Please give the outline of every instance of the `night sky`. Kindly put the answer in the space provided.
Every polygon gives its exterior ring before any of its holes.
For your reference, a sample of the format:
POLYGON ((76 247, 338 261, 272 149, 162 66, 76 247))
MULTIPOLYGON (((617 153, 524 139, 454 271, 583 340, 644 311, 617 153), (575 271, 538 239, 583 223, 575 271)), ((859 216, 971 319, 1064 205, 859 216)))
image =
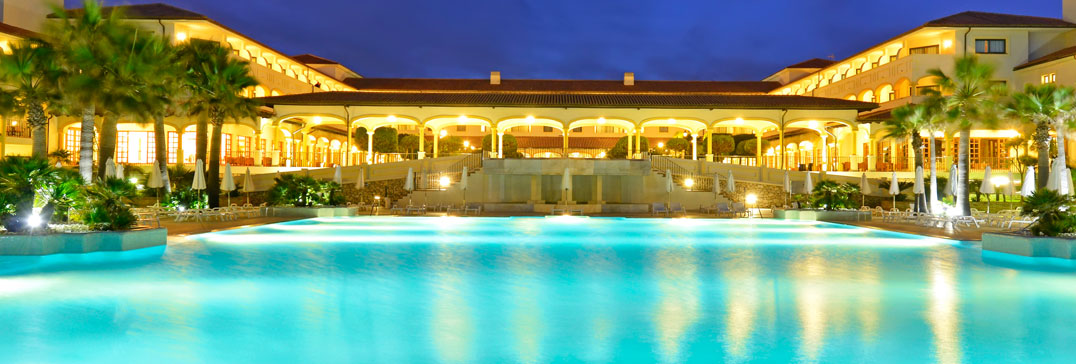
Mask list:
MULTIPOLYGON (((156 0, 198 12, 290 55, 311 53, 335 60, 367 77, 485 78, 491 70, 500 70, 504 78, 617 79, 630 70, 640 80, 759 80, 789 64, 815 57, 840 59, 934 19, 968 10, 1061 17, 1061 0, 920 0, 876 1, 808 0, 791 1, 759 0, 302 0, 156 0)), ((143 1, 105 1, 113 5, 143 1)), ((68 7, 81 2, 68 0, 68 7)))

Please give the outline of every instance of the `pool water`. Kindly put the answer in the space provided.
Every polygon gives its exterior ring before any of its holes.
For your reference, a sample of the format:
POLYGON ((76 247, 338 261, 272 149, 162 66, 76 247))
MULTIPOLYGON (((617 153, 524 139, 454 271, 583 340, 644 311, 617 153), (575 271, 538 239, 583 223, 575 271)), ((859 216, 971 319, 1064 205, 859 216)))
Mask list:
POLYGON ((1076 357, 1076 268, 1051 260, 986 259, 973 244, 832 224, 755 220, 570 218, 440 218, 361 217, 306 220, 199 235, 185 243, 141 251, 41 257, 0 258, 0 363, 544 363, 551 362, 956 363, 1071 363, 1076 357))

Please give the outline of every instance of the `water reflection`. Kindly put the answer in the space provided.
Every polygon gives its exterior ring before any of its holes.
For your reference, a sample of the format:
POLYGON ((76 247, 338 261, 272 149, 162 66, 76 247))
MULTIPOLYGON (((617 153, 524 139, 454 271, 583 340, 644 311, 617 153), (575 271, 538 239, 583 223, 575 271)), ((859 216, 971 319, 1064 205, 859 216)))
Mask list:
POLYGON ((803 362, 816 362, 823 346, 827 322, 826 306, 828 302, 825 287, 826 262, 820 251, 815 249, 798 258, 794 266, 793 274, 796 278, 796 305, 801 328, 799 355, 803 362))
POLYGON ((679 248, 668 248, 659 250, 656 255, 655 266, 658 276, 657 281, 659 301, 655 310, 655 320, 659 350, 663 362, 682 362, 681 344, 686 334, 699 317, 699 300, 696 253, 694 247, 686 246, 679 248))
POLYGON ((430 325, 433 337, 433 343, 441 361, 461 363, 471 361, 474 330, 473 316, 465 294, 467 287, 463 269, 468 263, 469 257, 464 255, 462 251, 443 244, 438 246, 430 268, 435 271, 431 287, 433 291, 431 321, 430 325))
POLYGON ((731 257, 722 267, 726 283, 727 311, 725 315, 725 342, 726 350, 731 357, 739 360, 748 359, 750 342, 760 303, 760 287, 758 257, 751 249, 725 253, 731 257))
POLYGON ((879 324, 879 309, 881 302, 881 286, 879 272, 880 263, 877 252, 869 251, 858 252, 859 258, 856 267, 856 272, 859 288, 856 293, 856 312, 861 326, 860 331, 862 338, 865 342, 872 342, 877 339, 879 324))
POLYGON ((960 339, 960 319, 957 307, 959 303, 956 284, 957 267, 953 264, 957 254, 950 249, 937 249, 928 258, 929 288, 927 320, 934 337, 935 355, 937 362, 945 364, 956 364, 961 362, 960 339))
POLYGON ((540 279, 538 272, 544 264, 543 258, 536 247, 522 246, 512 247, 508 252, 508 266, 514 276, 513 283, 508 292, 511 305, 509 323, 515 342, 514 351, 518 356, 518 361, 522 363, 535 363, 540 362, 540 355, 544 329, 543 306, 541 305, 538 289, 540 279))

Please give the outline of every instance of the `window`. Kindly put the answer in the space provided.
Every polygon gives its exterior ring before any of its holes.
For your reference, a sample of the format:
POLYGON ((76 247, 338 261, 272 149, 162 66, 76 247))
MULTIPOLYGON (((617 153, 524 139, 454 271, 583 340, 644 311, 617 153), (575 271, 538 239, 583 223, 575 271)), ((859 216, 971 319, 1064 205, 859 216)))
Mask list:
POLYGON ((465 125, 457 125, 456 127, 456 131, 459 132, 464 132, 467 130, 467 126, 465 125))
POLYGON ((187 131, 182 134, 182 140, 181 140, 183 152, 183 159, 184 163, 195 163, 196 154, 197 136, 196 132, 191 131, 187 131))
POLYGON ((927 46, 911 48, 909 50, 909 55, 928 54, 939 54, 939 45, 933 45, 931 46, 927 46))
POLYGON ((669 131, 669 127, 666 127, 662 126, 664 127, 659 127, 659 132, 664 133, 670 132, 669 131))
POLYGON ((232 142, 232 134, 226 133, 222 135, 222 140, 221 157, 223 158, 231 156, 231 152, 232 150, 231 146, 232 142))
POLYGON ((153 162, 156 157, 156 141, 153 132, 133 131, 121 131, 116 134, 118 140, 116 154, 116 161, 120 163, 143 164, 148 164, 153 162))
POLYGON ((237 150, 239 154, 238 156, 243 157, 250 157, 250 137, 242 136, 237 137, 237 150))
POLYGON ((177 158, 179 143, 179 136, 177 132, 168 132, 167 141, 168 139, 167 163, 172 164, 177 163, 177 158))
POLYGON ((80 148, 80 140, 81 130, 77 128, 68 128, 65 130, 64 141, 64 149, 71 153, 72 157, 77 159, 80 148))
POLYGON ((550 133, 548 132, 553 132, 553 128, 550 126, 543 126, 543 132, 550 133))
POLYGON ((1056 83, 1056 73, 1050 73, 1046 74, 1041 75, 1041 83, 1043 84, 1047 84, 1056 83))
POLYGON ((976 53, 983 54, 1002 54, 1006 53, 1006 40, 1002 39, 976 39, 975 42, 976 53))

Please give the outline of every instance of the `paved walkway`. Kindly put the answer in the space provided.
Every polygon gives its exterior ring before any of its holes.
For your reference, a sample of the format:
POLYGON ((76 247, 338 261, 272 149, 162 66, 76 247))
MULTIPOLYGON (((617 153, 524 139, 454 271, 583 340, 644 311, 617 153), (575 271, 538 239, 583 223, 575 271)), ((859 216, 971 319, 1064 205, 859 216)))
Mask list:
POLYGON ((905 223, 894 223, 874 221, 868 222, 840 222, 840 223, 857 226, 880 229, 947 239, 966 241, 982 241, 982 233, 1004 231, 1004 229, 992 228, 962 228, 956 231, 950 227, 944 228, 928 227, 905 223))
POLYGON ((167 228, 169 237, 183 237, 190 235, 250 226, 269 224, 300 219, 293 217, 273 217, 268 217, 242 218, 237 220, 223 221, 187 222, 175 222, 170 218, 161 220, 161 226, 167 228))

